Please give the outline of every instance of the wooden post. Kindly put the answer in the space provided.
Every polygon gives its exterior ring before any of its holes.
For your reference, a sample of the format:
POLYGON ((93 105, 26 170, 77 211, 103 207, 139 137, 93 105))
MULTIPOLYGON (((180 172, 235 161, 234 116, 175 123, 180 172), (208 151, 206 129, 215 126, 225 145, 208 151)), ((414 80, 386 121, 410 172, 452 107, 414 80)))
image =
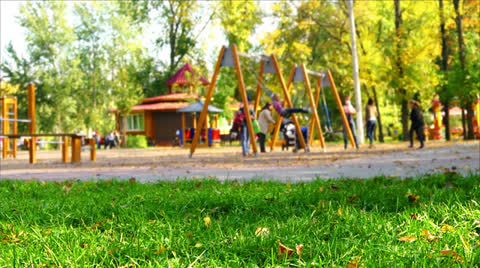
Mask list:
POLYGON ((214 73, 212 77, 211 83, 210 83, 204 103, 204 106, 200 115, 200 118, 197 126, 195 132, 190 149, 190 158, 192 157, 198 143, 198 142, 200 135, 201 129, 206 118, 210 101, 213 95, 220 69, 221 61, 225 50, 225 46, 223 46, 220 51, 217 61, 214 73))
POLYGON ((71 161, 74 162, 80 162, 81 160, 81 137, 77 136, 72 136, 72 154, 71 161))
POLYGON ((346 116, 345 112, 343 108, 342 102, 340 98, 337 90, 332 76, 330 71, 327 71, 327 75, 335 97, 342 119, 345 128, 347 132, 348 137, 353 147, 356 147, 357 149, 356 144, 347 119, 346 116))
POLYGON ((216 113, 214 117, 215 118, 214 121, 214 128, 217 129, 218 127, 218 119, 219 117, 217 113, 216 113))
MULTIPOLYGON (((283 76, 281 73, 281 70, 278 64, 278 62, 275 55, 272 55, 272 60, 277 73, 284 93, 284 97, 287 103, 289 108, 293 108, 293 105, 291 101, 289 93, 284 81, 283 76)), ((302 148, 306 148, 306 145, 304 137, 303 137, 301 129, 295 114, 292 114, 291 117, 294 124, 296 128, 298 139, 302 148)))
MULTIPOLYGON (((278 113, 277 121, 275 125, 274 132, 271 138, 271 150, 273 151, 281 126, 282 120, 283 119, 281 115, 279 114, 278 113)), ((293 66, 292 70, 291 70, 289 78, 287 87, 287 91, 290 92, 290 89, 293 83, 293 77, 295 69, 295 66, 293 66)), ((286 105, 286 101, 284 98, 283 104, 284 106, 286 105)))
MULTIPOLYGON (((322 77, 318 77, 316 83, 315 102, 315 107, 318 107, 318 105, 320 97, 321 89, 322 91, 321 85, 321 81, 322 77)), ((309 127, 309 142, 311 145, 314 140, 313 137, 314 133, 314 129, 315 123, 314 125, 313 119, 309 127)))
POLYGON ((251 117, 249 104, 245 87, 239 59, 237 52, 237 50, 236 45, 232 45, 232 53, 234 61, 237 77, 241 95, 243 103, 244 115, 245 113, 245 118, 247 125, 248 133, 250 137, 250 142, 253 149, 254 154, 256 155, 257 153, 257 149, 255 137, 255 134, 253 130, 252 118, 251 117))
POLYGON ((93 138, 89 140, 89 143, 91 147, 90 154, 90 160, 92 161, 96 161, 96 139, 93 138))
POLYGON ((182 113, 181 117, 182 123, 182 139, 181 146, 183 147, 185 143, 186 137, 185 138, 186 130, 186 122, 185 113, 182 113))
POLYGON ((65 163, 69 162, 68 155, 69 140, 68 137, 62 137, 63 142, 62 149, 62 162, 65 163))
POLYGON ((37 138, 35 137, 31 137, 30 141, 29 154, 29 163, 31 164, 35 164, 37 162, 36 153, 36 142, 37 138))
POLYGON ((258 113, 257 112, 261 94, 262 89, 263 73, 265 62, 265 60, 262 60, 260 66, 259 75, 258 73, 257 81, 257 85, 254 102, 254 112, 258 117, 258 113))
POLYGON ((209 122, 210 118, 209 120, 209 114, 207 113, 205 122, 203 128, 205 129, 204 136, 204 140, 206 145, 208 146, 208 134, 209 122))
POLYGON ((36 132, 36 116, 35 111, 36 107, 35 98, 35 85, 31 83, 29 83, 27 87, 28 91, 27 102, 28 100, 28 119, 30 119, 31 120, 29 124, 29 133, 32 134, 36 132))
MULTIPOLYGON (((13 119, 17 120, 18 118, 18 113, 17 106, 18 102, 17 101, 17 97, 13 98, 13 119)), ((16 158, 17 154, 17 139, 15 138, 13 138, 13 157, 16 158)), ((18 132, 18 123, 19 122, 15 121, 13 123, 13 134, 17 134, 18 132)))
POLYGON ((197 126, 197 122, 196 113, 193 113, 192 118, 193 124, 193 128, 195 128, 196 130, 197 126))
POLYGON ((311 89, 309 78, 307 72, 307 70, 304 64, 301 65, 304 78, 307 91, 307 93, 310 103, 312 111, 313 118, 313 122, 314 122, 317 128, 319 134, 321 147, 325 150, 325 147, 323 133, 321 127, 320 122, 317 111, 316 103, 313 96, 311 89))
MULTIPOLYGON (((0 114, 2 118, 7 118, 9 117, 8 112, 8 101, 6 97, 4 96, 2 99, 2 104, 0 114)), ((8 148, 8 138, 3 138, 2 142, 3 144, 2 153, 2 157, 4 160, 7 156, 8 148)), ((2 125, 2 134, 8 135, 8 121, 5 120, 0 122, 2 125)))

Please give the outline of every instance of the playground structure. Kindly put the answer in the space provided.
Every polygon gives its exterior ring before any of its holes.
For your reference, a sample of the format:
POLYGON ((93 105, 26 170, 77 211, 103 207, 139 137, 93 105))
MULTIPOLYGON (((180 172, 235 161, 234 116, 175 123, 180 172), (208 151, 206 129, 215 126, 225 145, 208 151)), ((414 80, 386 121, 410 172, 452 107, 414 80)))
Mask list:
MULTIPOLYGON (((299 146, 308 152, 314 127, 319 133, 321 146, 325 151, 325 145, 317 109, 321 88, 322 77, 327 77, 333 91, 351 144, 355 144, 354 139, 345 115, 342 104, 334 83, 333 78, 330 72, 320 73, 307 70, 305 65, 293 66, 287 87, 276 57, 273 53, 271 56, 262 56, 261 60, 259 73, 257 79, 257 86, 255 96, 254 113, 257 112, 261 91, 265 89, 263 85, 263 74, 276 74, 282 89, 284 100, 283 106, 288 105, 288 108, 293 108, 293 104, 291 100, 289 91, 294 82, 304 81, 308 96, 313 116, 309 131, 309 139, 305 142, 300 126, 295 114, 291 115, 292 120, 298 134, 299 146), (317 76, 317 90, 315 98, 312 93, 308 73, 317 76)), ((192 157, 198 143, 202 127, 205 123, 208 111, 207 110, 214 91, 219 73, 221 67, 234 67, 236 72, 237 79, 244 109, 246 123, 248 131, 250 137, 256 137, 253 128, 251 115, 248 108, 249 104, 243 77, 239 56, 255 59, 259 57, 237 52, 236 44, 230 47, 222 46, 216 64, 213 76, 206 94, 205 101, 190 148, 190 157, 192 157)), ((274 136, 272 137, 271 146, 272 151, 281 125, 282 116, 279 116, 275 128, 274 136)), ((257 148, 255 139, 251 138, 250 141, 254 154, 257 155, 257 148)))
MULTIPOLYGON (((435 94, 432 100, 433 127, 429 128, 429 138, 436 140, 441 140, 443 136, 443 119, 445 115, 442 108, 442 103, 440 102, 439 95, 435 94)), ((461 135, 463 134, 464 130, 462 126, 461 121, 462 112, 465 113, 458 105, 456 101, 449 102, 450 131, 451 136, 455 139, 460 139, 461 135)), ((480 139, 480 130, 479 126, 480 116, 480 98, 478 98, 469 109, 472 109, 474 112, 473 124, 475 136, 480 139)))
MULTIPOLYGON (((308 147, 312 146, 314 130, 316 128, 318 132, 319 140, 321 146, 324 151, 326 151, 325 141, 323 135, 317 110, 320 98, 322 87, 331 87, 345 127, 347 132, 348 137, 353 147, 355 147, 355 144, 352 132, 349 126, 340 98, 330 71, 324 72, 317 72, 308 70, 304 64, 299 65, 294 65, 291 71, 286 94, 290 96, 290 90, 294 83, 299 82, 304 82, 305 89, 307 94, 312 112, 312 119, 308 131, 308 139, 306 145, 308 147), (309 75, 316 76, 316 81, 315 98, 313 95, 310 82, 309 75)), ((280 128, 282 119, 280 115, 278 120, 276 123, 270 146, 272 151, 273 150, 280 128)), ((257 107, 259 99, 259 90, 261 85, 257 87, 255 103, 255 107, 257 107)), ((259 85, 262 80, 262 71, 263 61, 261 67, 259 85)), ((289 103, 285 99, 284 105, 289 103)), ((289 108, 293 108, 293 105, 289 104, 289 108)), ((297 129, 297 133, 302 133, 299 130, 297 129)))
MULTIPOLYGON (((4 97, 0 98, 0 118, 1 128, 0 135, 3 139, 2 158, 6 158, 10 156, 16 159, 17 153, 17 139, 24 137, 27 138, 27 144, 29 151, 29 163, 33 164, 37 162, 36 153, 38 141, 37 140, 38 137, 59 137, 63 140, 58 142, 54 141, 54 143, 62 145, 62 162, 69 162, 68 155, 69 137, 71 141, 72 152, 71 157, 71 162, 81 162, 82 140, 86 136, 82 134, 66 133, 42 134, 36 132, 36 119, 35 110, 36 106, 35 99, 35 85, 30 83, 27 87, 28 119, 18 119, 17 108, 17 99, 14 97, 4 97), (28 134, 18 134, 18 123, 28 123, 28 134)), ((96 161, 96 143, 94 139, 90 139, 85 141, 89 145, 91 161, 96 161)), ((42 141, 42 143, 53 143, 47 141, 42 141)))

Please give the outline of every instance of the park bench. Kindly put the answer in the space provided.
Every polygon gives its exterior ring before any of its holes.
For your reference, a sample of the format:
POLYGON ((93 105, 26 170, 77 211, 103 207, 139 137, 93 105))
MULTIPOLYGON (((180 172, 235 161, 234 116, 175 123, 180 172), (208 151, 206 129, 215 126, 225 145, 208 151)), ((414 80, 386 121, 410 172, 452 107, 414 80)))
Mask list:
POLYGON ((62 144, 62 162, 66 163, 69 162, 68 155, 69 139, 71 139, 71 162, 81 162, 82 139, 84 139, 86 146, 84 149, 90 149, 90 161, 96 161, 96 143, 95 139, 86 139, 84 134, 63 133, 37 134, 30 133, 28 134, 15 134, 1 135, 5 139, 17 139, 22 137, 27 138, 28 143, 29 155, 29 163, 36 163, 36 139, 39 137, 61 137, 63 141, 59 142, 53 142, 57 144, 62 144))

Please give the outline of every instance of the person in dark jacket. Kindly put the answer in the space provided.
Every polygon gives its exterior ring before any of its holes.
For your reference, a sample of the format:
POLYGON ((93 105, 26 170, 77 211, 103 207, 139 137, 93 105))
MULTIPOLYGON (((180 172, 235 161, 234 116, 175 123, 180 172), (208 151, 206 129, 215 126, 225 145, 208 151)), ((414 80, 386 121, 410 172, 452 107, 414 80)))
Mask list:
POLYGON ((411 127, 409 132, 410 138, 410 144, 409 148, 413 148, 413 132, 415 131, 420 142, 420 146, 419 149, 425 148, 424 147, 424 120, 421 112, 420 105, 417 101, 413 100, 411 100, 409 106, 410 104, 411 114, 410 112, 411 127))

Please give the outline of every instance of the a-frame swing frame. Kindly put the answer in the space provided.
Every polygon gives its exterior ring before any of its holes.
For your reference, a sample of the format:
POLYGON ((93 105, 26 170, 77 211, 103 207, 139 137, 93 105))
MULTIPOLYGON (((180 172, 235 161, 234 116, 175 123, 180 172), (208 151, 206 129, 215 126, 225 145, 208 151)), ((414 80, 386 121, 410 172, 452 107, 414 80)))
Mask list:
MULTIPOLYGON (((310 129, 314 126, 318 129, 320 138, 320 144, 325 152, 325 145, 323 135, 320 124, 320 121, 316 107, 316 102, 312 92, 307 70, 304 64, 300 65, 294 65, 291 70, 288 85, 288 91, 285 93, 289 95, 290 90, 294 82, 301 81, 305 81, 305 86, 309 101, 312 114, 312 119, 311 124, 309 128, 309 137, 304 148, 309 148, 311 143, 311 133, 310 129)), ((280 130, 282 117, 280 116, 275 126, 274 133, 271 140, 271 151, 274 147, 280 130)), ((303 135, 297 135, 300 141, 303 139, 303 135)), ((299 127, 297 129, 297 133, 302 133, 299 127)), ((290 102, 289 108, 293 108, 290 102)))
POLYGON ((208 107, 212 98, 221 67, 235 67, 237 78, 245 114, 245 118, 252 148, 255 155, 257 154, 257 149, 253 127, 246 90, 245 86, 238 53, 236 45, 232 45, 231 47, 222 46, 217 60, 215 69, 205 99, 203 108, 199 118, 190 149, 190 158, 192 157, 197 146, 201 131, 201 129, 204 125, 208 112, 208 107))
MULTIPOLYGON (((254 110, 256 114, 262 90, 263 76, 264 73, 269 73, 276 74, 278 78, 282 88, 284 99, 283 106, 288 105, 289 108, 294 108, 290 96, 289 91, 291 86, 290 77, 288 86, 286 85, 277 59, 275 55, 271 53, 271 56, 265 56, 262 60, 260 66, 259 73, 257 77, 257 86, 255 96, 254 110)), ((297 133, 301 133, 301 129, 295 114, 292 114, 292 120, 295 126, 297 133)), ((308 147, 303 135, 298 135, 300 146, 308 151, 308 147)), ((277 135, 280 128, 282 119, 281 115, 278 115, 275 131, 277 135)), ((272 140, 272 144, 271 148, 273 151, 274 140, 272 140)))
MULTIPOLYGON (((309 135, 308 144, 310 145, 313 140, 313 133, 315 126, 317 129, 319 134, 321 147, 325 150, 325 143, 317 111, 317 108, 322 88, 321 83, 324 76, 327 78, 334 95, 336 103, 341 115, 344 126, 347 132, 347 135, 353 147, 356 148, 353 135, 347 120, 346 115, 332 76, 329 70, 323 74, 314 72, 307 70, 304 64, 298 66, 294 65, 292 68, 288 86, 289 90, 295 79, 299 81, 304 80, 307 93, 312 109, 312 113, 313 115, 311 123, 309 127, 309 135), (311 90, 310 81, 308 77, 309 73, 317 76, 317 84, 315 98, 314 98, 311 90), (300 71, 302 79, 298 79, 298 74, 295 73, 300 71)), ((273 150, 275 142, 277 138, 281 124, 280 121, 276 123, 274 134, 272 137, 271 149, 273 150)))

